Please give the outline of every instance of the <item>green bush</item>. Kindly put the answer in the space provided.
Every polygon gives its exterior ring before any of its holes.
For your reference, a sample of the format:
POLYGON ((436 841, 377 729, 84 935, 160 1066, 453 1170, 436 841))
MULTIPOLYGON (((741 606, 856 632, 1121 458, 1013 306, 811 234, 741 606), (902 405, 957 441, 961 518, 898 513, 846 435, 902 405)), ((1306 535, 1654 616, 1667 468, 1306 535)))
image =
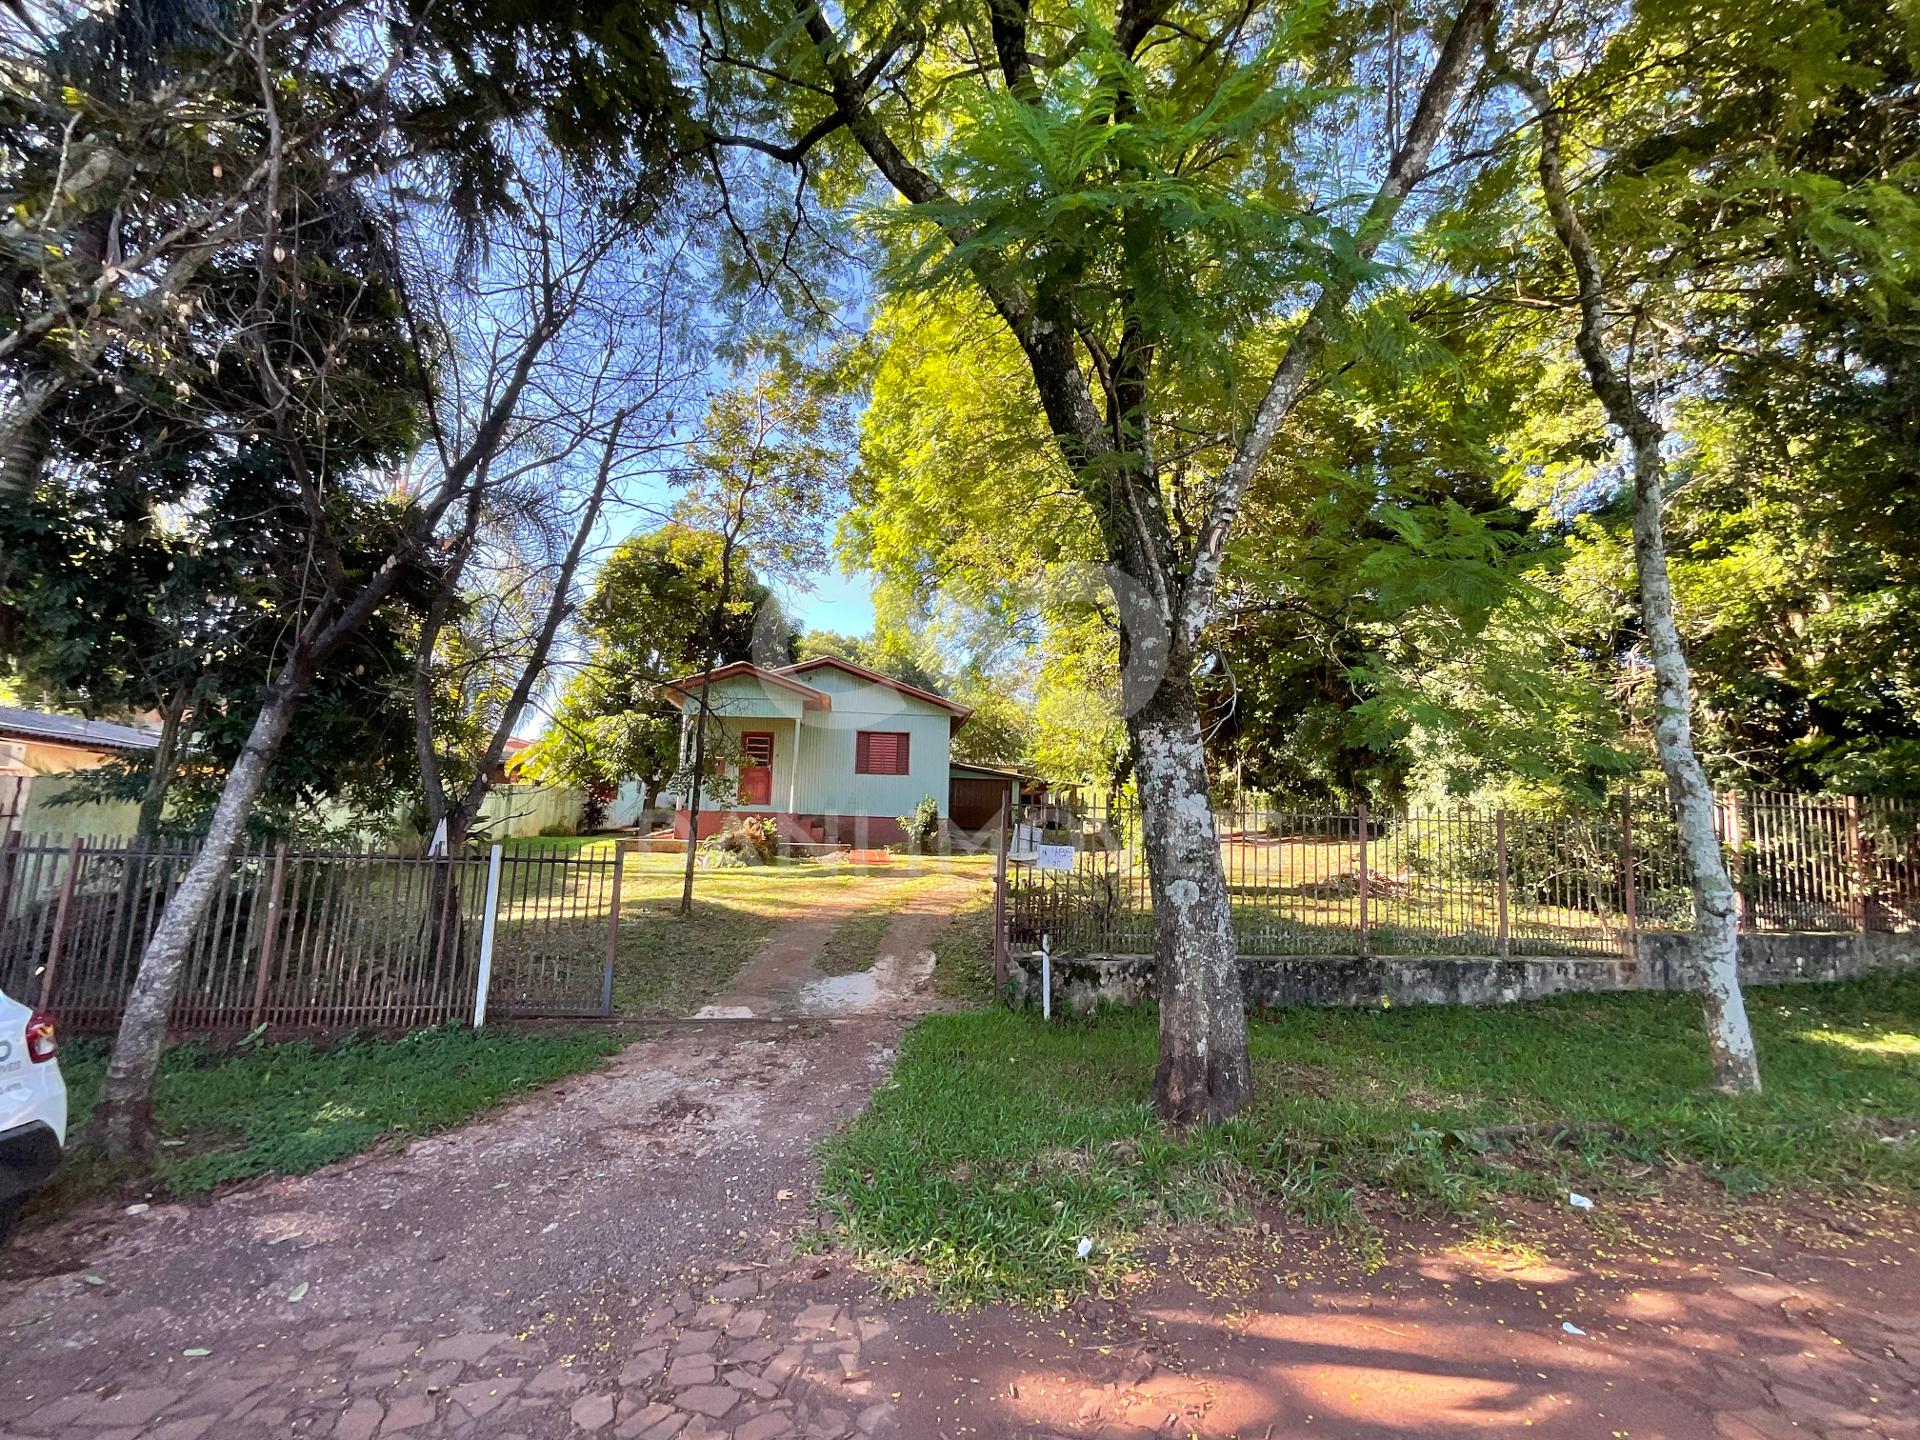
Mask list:
POLYGON ((897 822, 905 833, 908 850, 913 853, 920 853, 931 848, 941 828, 938 803, 932 795, 923 797, 909 814, 897 817, 897 822))

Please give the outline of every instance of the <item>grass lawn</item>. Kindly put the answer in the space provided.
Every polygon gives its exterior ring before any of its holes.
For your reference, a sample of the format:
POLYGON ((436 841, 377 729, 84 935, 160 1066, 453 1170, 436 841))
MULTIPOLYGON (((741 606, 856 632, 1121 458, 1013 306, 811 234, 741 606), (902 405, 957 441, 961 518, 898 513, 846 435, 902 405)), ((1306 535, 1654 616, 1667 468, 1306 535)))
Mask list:
POLYGON ((1161 1128, 1145 1105, 1157 1046, 1152 1012, 1112 1012, 1091 1021, 1047 1026, 1031 1015, 988 1009, 926 1017, 904 1041, 893 1081, 827 1151, 822 1187, 853 1245, 906 1284, 960 1304, 1000 1298, 1047 1305, 1122 1272, 1148 1232, 1169 1222, 1219 1221, 1267 1204, 1367 1239, 1370 1212, 1491 1214, 1502 1196, 1527 1195, 1563 1203, 1570 1188, 1600 1201, 1649 1194, 1676 1175, 1704 1175, 1734 1194, 1800 1186, 1920 1189, 1920 975, 1748 992, 1768 1091, 1756 1100, 1710 1096, 1698 1001, 1688 995, 1585 995, 1514 1007, 1292 1011, 1250 1027, 1258 1099, 1247 1115, 1211 1131, 1176 1134, 1161 1128), (1075 1255, 1082 1237, 1095 1242, 1087 1261, 1075 1255))
MULTIPOLYGON (((219 1053, 191 1043, 167 1051, 158 1088, 158 1118, 164 1142, 154 1188, 179 1196, 205 1192, 221 1184, 261 1174, 302 1174, 366 1149, 388 1135, 421 1135, 450 1127, 519 1093, 596 1065, 624 1042, 603 1031, 546 1030, 530 1032, 444 1028, 417 1032, 393 1042, 357 1037, 323 1050, 302 1039, 219 1053)), ((71 1135, 95 1105, 105 1067, 107 1046, 98 1041, 75 1041, 62 1048, 61 1067, 69 1089, 71 1135)), ((79 1153, 61 1171, 46 1203, 66 1205, 109 1179, 79 1153)))
POLYGON ((893 865, 857 866, 828 861, 791 860, 763 866, 697 869, 695 880, 695 914, 687 919, 677 914, 684 856, 637 853, 629 857, 622 875, 622 918, 615 969, 614 1006, 621 1014, 686 1015, 725 985, 782 925, 822 907, 848 911, 853 934, 830 942, 835 963, 857 970, 871 967, 892 912, 935 876, 956 874, 990 876, 992 861, 986 857, 916 859, 893 865))
POLYGON ((934 986, 937 993, 946 998, 984 1003, 993 997, 993 943, 992 939, 993 895, 990 887, 955 907, 952 921, 936 938, 933 946, 935 954, 934 986))

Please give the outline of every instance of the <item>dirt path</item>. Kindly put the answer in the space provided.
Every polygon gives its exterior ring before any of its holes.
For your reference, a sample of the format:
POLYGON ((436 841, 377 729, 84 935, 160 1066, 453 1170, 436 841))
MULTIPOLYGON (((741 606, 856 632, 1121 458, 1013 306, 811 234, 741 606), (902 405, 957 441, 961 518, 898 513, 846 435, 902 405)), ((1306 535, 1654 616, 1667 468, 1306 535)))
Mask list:
MULTIPOLYGON (((921 886, 897 904, 872 969, 845 975, 823 975, 814 964, 818 955, 857 906, 815 915, 783 929, 722 992, 696 1013, 699 1019, 734 1019, 811 1017, 834 1018, 880 1014, 903 1016, 921 1013, 926 1007, 926 991, 933 967, 932 942, 961 899, 979 888, 977 880, 955 877, 930 886, 921 886)), ((869 904, 892 903, 886 891, 877 889, 867 896, 869 904)))
POLYGON ((117 1219, 107 1234, 39 1237, 85 1250, 88 1269, 1 1284, 0 1435, 128 1440, 386 1436, 649 1440, 1042 1437, 1094 1440, 1543 1436, 1611 1440, 1827 1440, 1920 1435, 1920 1255, 1911 1214, 1779 1214, 1739 1207, 1623 1217, 1608 1240, 1534 1216, 1556 1260, 1492 1252, 1445 1228, 1405 1229, 1374 1269, 1310 1232, 1215 1237, 1162 1253, 1145 1288, 1125 1302, 1083 1301, 1066 1315, 938 1312, 922 1301, 889 1299, 845 1260, 792 1255, 807 1220, 808 1146, 886 1070, 892 1022, 692 1027, 634 1045, 607 1073, 566 1083, 487 1123, 387 1156, 226 1197, 208 1206, 117 1219))
POLYGON ((895 915, 862 995, 823 990, 797 945, 756 961, 749 1001, 800 1008, 831 995, 846 1018, 683 1022, 648 1033, 599 1072, 566 1080, 457 1132, 193 1205, 89 1212, 29 1233, 0 1260, 0 1440, 374 1440, 387 1436, 504 1440, 801 1440, 1044 1437, 1096 1440, 1547 1435, 1612 1440, 1836 1440, 1842 1436, 1920 1437, 1920 1245, 1909 1212, 1765 1211, 1711 1202, 1607 1217, 1604 1230, 1550 1211, 1526 1217, 1552 1260, 1492 1252, 1441 1226, 1402 1230, 1377 1269, 1272 1215, 1270 1229, 1170 1246, 1125 1303, 1083 1300, 1064 1317, 995 1310, 955 1315, 887 1296, 845 1259, 812 1257, 814 1147, 884 1079, 908 1016, 926 1002, 922 966, 942 915, 940 890, 895 915))
POLYGON ((570 1079, 461 1131, 193 1206, 158 1205, 140 1215, 92 1214, 26 1235, 0 1269, 0 1434, 166 1437, 430 1434, 571 1435, 573 1399, 589 1378, 611 1381, 654 1322, 650 1315, 701 1275, 714 1284, 727 1261, 771 1254, 808 1215, 812 1146, 863 1101, 887 1067, 902 1024, 893 1018, 837 1023, 683 1025, 630 1045, 603 1071, 570 1079), (73 1266, 55 1274, 21 1274, 32 1264, 73 1266))

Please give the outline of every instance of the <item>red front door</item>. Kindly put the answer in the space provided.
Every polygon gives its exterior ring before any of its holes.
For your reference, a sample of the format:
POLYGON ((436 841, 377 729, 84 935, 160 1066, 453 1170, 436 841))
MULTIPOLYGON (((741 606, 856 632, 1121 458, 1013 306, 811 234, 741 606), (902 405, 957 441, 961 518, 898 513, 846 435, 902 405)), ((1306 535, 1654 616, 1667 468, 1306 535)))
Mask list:
POLYGON ((771 802, 771 788, 774 736, 770 733, 744 733, 742 737, 742 757, 739 776, 739 804, 768 806, 771 802))

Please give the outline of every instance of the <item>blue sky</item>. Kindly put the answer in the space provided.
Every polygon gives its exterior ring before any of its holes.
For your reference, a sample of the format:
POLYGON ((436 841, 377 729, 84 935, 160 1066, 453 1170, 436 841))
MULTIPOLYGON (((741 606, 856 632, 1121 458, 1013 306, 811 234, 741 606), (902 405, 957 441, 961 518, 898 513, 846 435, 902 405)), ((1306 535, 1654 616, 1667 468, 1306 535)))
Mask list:
POLYGON ((875 619, 871 593, 871 577, 863 571, 849 577, 834 569, 813 575, 811 591, 795 590, 781 597, 788 611, 807 628, 832 630, 855 636, 870 634, 875 619))

